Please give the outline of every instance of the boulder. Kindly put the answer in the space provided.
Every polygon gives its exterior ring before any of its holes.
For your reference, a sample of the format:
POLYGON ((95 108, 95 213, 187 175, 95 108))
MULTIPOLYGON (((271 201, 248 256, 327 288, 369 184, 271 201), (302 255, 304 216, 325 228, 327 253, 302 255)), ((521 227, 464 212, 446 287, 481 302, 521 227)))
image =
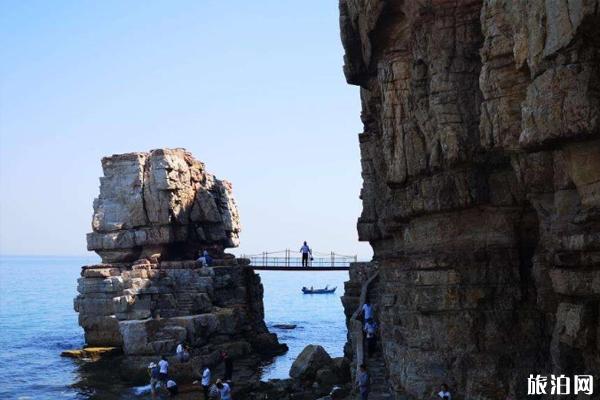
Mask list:
POLYGON ((307 380, 311 380, 315 379, 317 372, 322 368, 327 367, 332 365, 332 359, 322 346, 312 344, 307 346, 306 346, 296 359, 292 365, 289 373, 292 378, 307 380))

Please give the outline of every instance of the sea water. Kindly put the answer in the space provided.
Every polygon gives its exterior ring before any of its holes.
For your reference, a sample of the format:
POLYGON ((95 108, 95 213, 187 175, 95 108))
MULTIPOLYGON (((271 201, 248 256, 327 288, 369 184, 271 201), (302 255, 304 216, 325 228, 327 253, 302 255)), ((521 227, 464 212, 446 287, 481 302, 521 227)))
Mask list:
MULTIPOLYGON (((144 388, 131 386, 121 380, 117 371, 107 365, 60 357, 61 350, 79 348, 84 345, 83 331, 78 325, 73 303, 81 266, 99 261, 94 257, 14 257, 0 256, 0 363, 3 379, 0 389, 0 399, 87 399, 122 400, 147 398, 144 388)), ((343 282, 349 278, 347 272, 286 272, 264 271, 260 273, 265 290, 264 296, 265 320, 270 330, 278 334, 280 340, 288 345, 289 351, 263 367, 263 379, 286 378, 294 360, 306 344, 321 344, 333 357, 342 355, 346 334, 343 311, 339 297, 343 292, 343 282), (303 295, 300 289, 304 286, 322 287, 326 285, 338 287, 336 293, 329 295, 303 295), (297 324, 294 330, 276 329, 273 324, 297 324)))

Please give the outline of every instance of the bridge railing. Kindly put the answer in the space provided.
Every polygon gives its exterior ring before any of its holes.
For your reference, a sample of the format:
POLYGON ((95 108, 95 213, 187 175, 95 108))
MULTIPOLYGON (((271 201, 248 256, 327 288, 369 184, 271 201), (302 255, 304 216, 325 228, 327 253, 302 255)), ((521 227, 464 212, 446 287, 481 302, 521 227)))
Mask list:
MULTIPOLYGON (((302 258, 298 251, 286 250, 271 252, 264 252, 259 254, 249 255, 242 255, 242 258, 249 258, 251 266, 272 267, 302 267, 302 258)), ((309 254, 308 267, 348 267, 351 262, 357 262, 357 256, 342 255, 334 252, 324 253, 313 251, 312 258, 309 254)))

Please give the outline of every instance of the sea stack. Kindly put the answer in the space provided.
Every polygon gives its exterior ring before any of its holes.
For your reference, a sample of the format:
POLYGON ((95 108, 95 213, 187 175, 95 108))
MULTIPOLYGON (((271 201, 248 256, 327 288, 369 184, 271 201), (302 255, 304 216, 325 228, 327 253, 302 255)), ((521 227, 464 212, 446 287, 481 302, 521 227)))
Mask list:
MULTIPOLYGON (((442 383, 448 383, 455 398, 490 400, 527 397, 529 375, 565 374, 572 380, 575 374, 600 377, 600 302, 600 9, 598 1, 392 1, 340 0, 341 35, 346 54, 344 70, 348 83, 361 86, 363 132, 359 135, 363 181, 363 210, 358 223, 359 238, 372 244, 376 264, 354 267, 345 302, 350 327, 363 283, 375 276, 367 290, 379 321, 384 365, 393 392, 405 399, 433 398, 442 383)), ((350 340, 349 354, 361 345, 350 340)))
POLYGON ((127 367, 141 371, 149 361, 161 355, 173 356, 178 343, 187 343, 190 347, 192 363, 173 363, 173 376, 190 377, 199 372, 192 369, 205 365, 218 365, 220 351, 225 351, 251 369, 259 363, 261 357, 281 352, 285 347, 278 343, 276 335, 269 333, 265 325, 262 300, 263 290, 259 276, 246 266, 248 260, 238 259, 223 250, 238 246, 240 229, 239 216, 230 183, 219 180, 205 170, 205 166, 184 149, 159 149, 144 153, 129 153, 110 156, 102 160, 104 176, 100 178, 100 195, 95 199, 92 223, 93 232, 87 235, 88 249, 96 251, 102 259, 102 264, 82 267, 75 304, 88 346, 121 346, 127 362, 127 367), (208 269, 196 261, 199 251, 207 250, 214 261, 208 269))

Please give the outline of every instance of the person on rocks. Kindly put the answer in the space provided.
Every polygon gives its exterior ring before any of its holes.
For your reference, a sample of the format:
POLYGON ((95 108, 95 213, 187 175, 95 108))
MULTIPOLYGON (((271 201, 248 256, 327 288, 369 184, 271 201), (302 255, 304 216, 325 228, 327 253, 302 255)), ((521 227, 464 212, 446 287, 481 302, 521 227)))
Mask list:
POLYGON ((357 375, 357 384, 361 398, 361 400, 368 400, 368 396, 370 391, 370 377, 365 364, 360 364, 359 371, 357 375))
POLYGON ((161 385, 166 385, 166 384, 168 377, 168 372, 169 364, 165 355, 164 357, 164 354, 158 364, 159 368, 159 379, 161 383, 161 385))
POLYGON ((369 320, 374 318, 374 311, 369 299, 367 297, 362 307, 363 316, 365 321, 369 320))
POLYGON ((304 241, 302 247, 300 248, 300 252, 302 255, 302 267, 308 267, 308 266, 309 254, 312 261, 312 251, 308 246, 306 241, 304 241))
POLYGON ((438 394, 439 398, 443 399, 444 400, 452 400, 452 396, 450 392, 449 391, 448 386, 445 382, 441 385, 441 389, 439 393, 438 394))
POLYGON ((150 378, 150 388, 153 399, 154 398, 159 388, 160 383, 160 379, 159 368, 157 364, 153 362, 151 362, 148 367, 148 371, 150 378))
POLYGON ((366 321, 364 327, 364 331, 366 334, 367 351, 369 358, 375 353, 376 347, 376 339, 377 325, 374 320, 371 318, 366 321))
POLYGON ((177 346, 176 351, 176 355, 177 359, 179 362, 183 362, 184 354, 184 347, 183 343, 179 343, 177 346))
POLYGON ((221 358, 224 363, 225 367, 223 381, 230 381, 232 380, 233 372, 233 361, 227 352, 223 351, 221 353, 221 358))
POLYGON ((179 393, 177 384, 176 383, 176 382, 170 379, 169 379, 166 384, 167 391, 169 392, 169 396, 174 396, 178 394, 179 393))
POLYGON ((219 391, 220 399, 221 400, 232 400, 231 393, 231 389, 228 383, 217 380, 216 385, 219 391))
MULTIPOLYGON (((211 372, 210 367, 206 366, 202 373, 200 383, 202 387, 204 398, 205 400, 209 399, 210 390, 211 372)), ((198 381, 193 381, 194 384, 198 383, 198 381)))
POLYGON ((207 261, 208 252, 205 250, 201 252, 199 252, 199 258, 196 260, 199 264, 200 262, 201 267, 207 267, 208 265, 208 259, 207 261))
POLYGON ((185 343, 179 343, 176 349, 176 354, 177 360, 181 363, 183 363, 188 362, 190 357, 189 348, 185 343))

